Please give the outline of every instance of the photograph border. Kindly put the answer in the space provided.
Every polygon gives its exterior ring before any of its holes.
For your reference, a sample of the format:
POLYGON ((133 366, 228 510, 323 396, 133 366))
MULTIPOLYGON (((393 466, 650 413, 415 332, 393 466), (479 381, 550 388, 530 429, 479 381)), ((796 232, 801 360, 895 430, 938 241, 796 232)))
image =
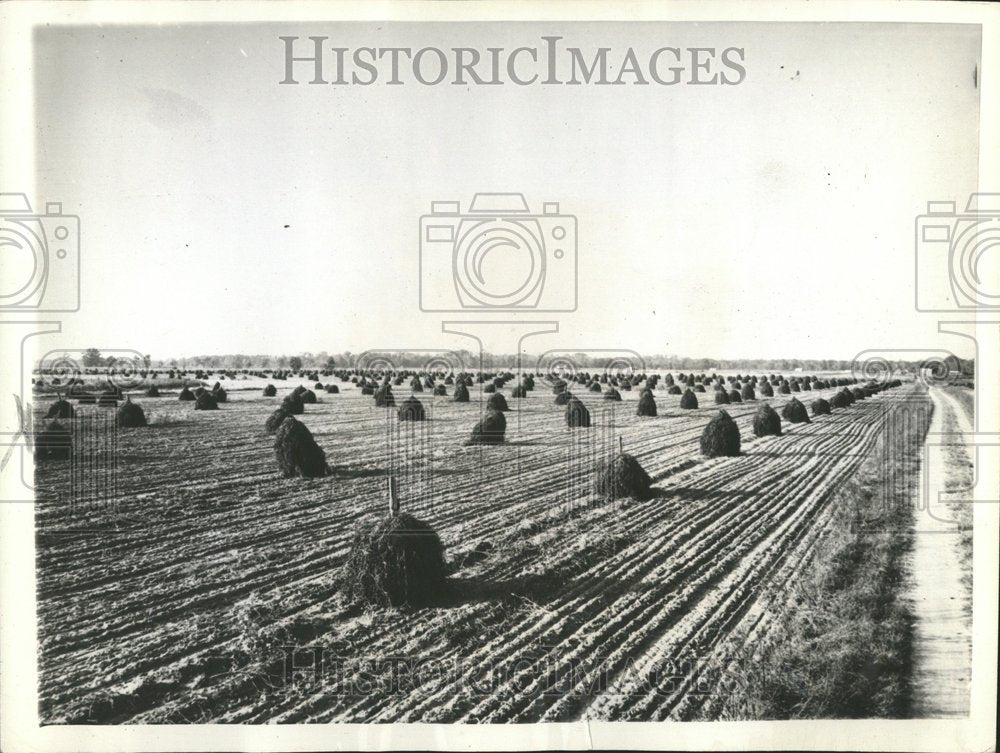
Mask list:
MULTIPOLYGON (((970 717, 965 720, 838 720, 658 723, 652 722, 593 722, 504 725, 427 724, 207 725, 39 726, 35 597, 35 525, 32 504, 0 505, 0 616, 0 749, 15 751, 120 751, 392 749, 409 750, 605 749, 626 746, 637 749, 824 750, 989 750, 995 745, 997 668, 997 582, 1000 505, 984 504, 975 507, 972 683, 970 717)), ((406 2, 309 2, 293 3, 172 1, 75 3, 58 0, 44 3, 16 2, 0 4, 0 91, 4 92, 0 129, 17 137, 0 139, 0 184, 29 192, 33 189, 33 107, 31 42, 34 29, 44 25, 105 24, 230 24, 260 22, 316 22, 346 20, 424 21, 639 21, 765 23, 812 22, 974 24, 982 26, 982 72, 980 123, 980 176, 1000 176, 1000 110, 995 82, 1000 78, 1000 6, 983 3, 927 2, 670 2, 482 2, 470 3, 406 2)), ((996 372, 981 368, 998 362, 997 354, 982 351, 1000 344, 1000 314, 984 312, 975 316, 982 379, 977 379, 978 416, 1000 416, 1000 383, 996 372)), ((1000 499, 996 467, 981 474, 987 499, 1000 499)), ((996 463, 997 448, 986 448, 978 454, 983 463, 996 463)), ((967 315, 940 315, 941 323, 970 320, 967 315)), ((911 269, 900 270, 900 285, 911 284, 911 269)), ((8 371, 0 395, 10 396, 8 371)), ((999 190, 1000 186, 980 185, 978 191, 999 190)))

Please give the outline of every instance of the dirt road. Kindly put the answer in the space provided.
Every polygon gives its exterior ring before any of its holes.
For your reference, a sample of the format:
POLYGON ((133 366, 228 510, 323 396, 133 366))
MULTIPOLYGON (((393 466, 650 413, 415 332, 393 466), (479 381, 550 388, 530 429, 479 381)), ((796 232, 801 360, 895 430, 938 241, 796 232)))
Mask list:
POLYGON ((928 437, 927 467, 922 470, 915 520, 914 546, 910 560, 911 583, 909 593, 915 617, 914 632, 914 663, 912 683, 912 713, 915 718, 967 717, 969 712, 971 672, 971 652, 970 595, 963 581, 959 531, 955 505, 948 500, 962 499, 961 493, 947 493, 946 488, 957 469, 947 456, 947 444, 961 440, 950 435, 940 436, 947 425, 954 425, 963 433, 971 434, 972 426, 960 403, 940 389, 934 387, 930 392, 935 407, 928 437))

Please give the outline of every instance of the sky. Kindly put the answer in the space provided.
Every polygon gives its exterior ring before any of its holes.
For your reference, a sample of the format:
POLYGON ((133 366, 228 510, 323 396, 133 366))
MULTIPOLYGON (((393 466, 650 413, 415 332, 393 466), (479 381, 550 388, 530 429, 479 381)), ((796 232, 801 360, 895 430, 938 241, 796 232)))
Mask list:
MULTIPOLYGON (((420 311, 420 219, 435 201, 459 201, 464 212, 475 192, 522 192, 533 212, 549 201, 576 218, 577 311, 525 317, 557 321, 559 331, 527 340, 525 350, 619 349, 715 358, 849 358, 866 349, 944 347, 968 357, 964 342, 937 334, 937 317, 914 310, 914 220, 931 200, 964 200, 977 184, 979 91, 972 80, 981 50, 976 26, 911 24, 360 23, 310 24, 72 27, 39 29, 35 37, 36 203, 58 201, 81 218, 81 310, 67 317, 55 348, 133 349, 157 359, 209 353, 275 353, 469 346, 470 340, 442 332, 442 322, 464 316, 420 311), (745 49, 746 80, 737 86, 393 86, 284 86, 283 35, 327 35, 331 46, 533 46, 550 33, 586 50, 696 46, 745 49)), ((509 333, 485 341, 491 350, 513 352, 509 333)), ((569 272, 552 264, 545 285, 564 285, 569 272)), ((944 279, 945 265, 915 271, 944 279)))

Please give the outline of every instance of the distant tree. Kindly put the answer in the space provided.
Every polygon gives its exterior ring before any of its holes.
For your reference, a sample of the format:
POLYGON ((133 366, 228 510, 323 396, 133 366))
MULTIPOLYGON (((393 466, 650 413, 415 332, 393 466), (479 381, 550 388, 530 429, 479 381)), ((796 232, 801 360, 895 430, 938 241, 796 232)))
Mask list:
POLYGON ((302 358, 298 356, 292 356, 288 361, 289 368, 294 372, 298 372, 302 368, 303 362, 302 358))
POLYGON ((82 362, 85 367, 98 367, 104 364, 99 350, 95 348, 89 348, 83 352, 82 362))
POLYGON ((335 360, 333 356, 330 356, 326 359, 325 368, 329 369, 333 369, 335 366, 335 360))
POLYGON ((144 368, 149 369, 150 368, 152 361, 150 353, 143 356, 144 368))

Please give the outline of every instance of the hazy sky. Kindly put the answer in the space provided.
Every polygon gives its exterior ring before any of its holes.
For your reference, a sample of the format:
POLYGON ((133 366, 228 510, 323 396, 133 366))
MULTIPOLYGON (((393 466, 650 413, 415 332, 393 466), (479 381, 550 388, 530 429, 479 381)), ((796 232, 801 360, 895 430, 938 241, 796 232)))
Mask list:
POLYGON ((418 220, 436 199, 468 202, 476 191, 523 191, 533 210, 550 200, 578 218, 579 311, 558 317, 561 334, 539 338, 530 350, 616 347, 693 356, 847 358, 866 348, 946 347, 968 356, 961 341, 936 335, 936 317, 913 310, 914 220, 929 200, 964 200, 977 182, 979 93, 972 80, 980 53, 978 26, 824 24, 781 25, 548 23, 494 24, 314 24, 163 27, 44 28, 36 37, 37 202, 58 201, 82 219, 82 310, 65 319, 62 347, 134 348, 158 358, 202 353, 332 351, 387 347, 469 347, 469 341, 440 334, 442 317, 418 309, 418 220), (280 35, 328 35, 339 46, 534 46, 545 33, 582 48, 743 47, 747 77, 739 86, 383 86, 278 86, 285 72, 280 35))

